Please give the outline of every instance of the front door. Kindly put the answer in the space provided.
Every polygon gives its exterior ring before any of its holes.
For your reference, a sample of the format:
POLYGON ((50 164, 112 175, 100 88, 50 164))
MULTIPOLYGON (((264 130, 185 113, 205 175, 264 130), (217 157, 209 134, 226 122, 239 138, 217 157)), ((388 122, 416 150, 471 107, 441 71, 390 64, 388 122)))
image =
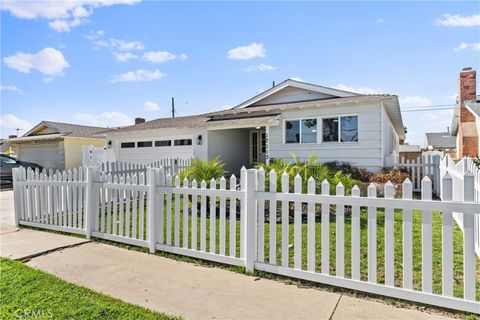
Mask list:
POLYGON ((256 130, 250 132, 250 163, 266 162, 266 149, 267 139, 265 130, 256 130))

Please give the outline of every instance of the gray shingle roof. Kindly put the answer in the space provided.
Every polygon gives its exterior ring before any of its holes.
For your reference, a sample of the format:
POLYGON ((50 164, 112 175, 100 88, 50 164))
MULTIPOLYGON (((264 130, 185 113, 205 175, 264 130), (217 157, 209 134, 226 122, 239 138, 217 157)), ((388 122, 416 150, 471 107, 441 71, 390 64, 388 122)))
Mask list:
POLYGON ((426 133, 427 146, 431 146, 435 149, 452 149, 456 147, 456 137, 451 135, 449 132, 443 132, 439 133, 426 133))
POLYGON ((25 134, 24 137, 28 136, 38 127, 43 124, 48 127, 57 131, 61 134, 65 136, 71 137, 92 138, 102 138, 96 134, 100 133, 99 132, 107 129, 103 127, 97 127, 80 125, 64 123, 49 121, 43 121, 36 126, 36 127, 25 134))

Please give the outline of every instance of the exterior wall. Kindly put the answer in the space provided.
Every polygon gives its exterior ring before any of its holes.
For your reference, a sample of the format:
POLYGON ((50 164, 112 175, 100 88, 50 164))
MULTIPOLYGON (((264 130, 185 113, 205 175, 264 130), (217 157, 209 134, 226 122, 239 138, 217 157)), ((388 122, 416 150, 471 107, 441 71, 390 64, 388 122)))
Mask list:
POLYGON ((95 139, 73 138, 67 138, 67 136, 64 140, 65 160, 65 169, 70 170, 82 166, 82 159, 83 155, 82 146, 85 145, 92 145, 96 147, 103 147, 105 144, 105 140, 101 139, 95 139))
POLYGON ((228 129, 226 130, 212 130, 208 131, 208 159, 213 159, 219 155, 221 159, 225 164, 225 168, 229 174, 234 174, 238 175, 242 166, 249 166, 249 129, 228 129))
POLYGON ((335 105, 327 107, 291 110, 282 112, 279 126, 270 126, 269 131, 269 158, 279 158, 291 160, 290 153, 294 153, 299 159, 306 159, 309 155, 316 154, 321 162, 338 161, 348 162, 371 171, 378 171, 382 169, 382 148, 381 137, 382 133, 381 110, 380 102, 376 103, 355 103, 335 105), (351 143, 331 143, 333 142, 320 143, 321 131, 320 117, 327 116, 340 116, 342 115, 358 115, 358 127, 359 141, 351 143), (317 144, 284 144, 284 119, 312 118, 317 117, 318 119, 317 144))
POLYGON ((317 92, 313 92, 306 90, 298 88, 291 87, 287 87, 251 105, 252 106, 283 103, 309 100, 326 98, 333 97, 330 95, 317 92))
POLYGON ((384 107, 382 105, 382 142, 383 148, 382 146, 383 152, 383 167, 390 167, 394 166, 397 161, 398 155, 399 138, 395 130, 391 121, 386 112, 384 107))
POLYGON ((193 157, 205 160, 208 158, 207 152, 208 138, 206 129, 190 128, 183 129, 171 128, 164 128, 162 129, 148 130, 132 132, 115 133, 107 134, 107 141, 111 140, 113 149, 115 153, 115 157, 118 161, 122 161, 138 163, 147 163, 167 158, 179 157, 182 158, 189 158, 193 157), (121 149, 120 146, 122 142, 127 142, 150 141, 172 139, 182 139, 187 138, 192 139, 192 146, 153 147, 149 148, 143 148, 121 149), (198 145, 196 141, 199 134, 202 135, 202 144, 198 145))
POLYGON ((54 169, 63 170, 65 167, 65 161, 64 140, 54 140, 52 141, 36 141, 14 144, 12 146, 19 160, 36 163, 42 165, 46 169, 54 169))
POLYGON ((479 136, 477 128, 475 116, 465 107, 465 100, 476 100, 476 70, 463 70, 459 76, 459 101, 460 109, 458 134, 459 138, 458 153, 459 157, 469 156, 473 157, 478 156, 479 152, 479 143, 478 145, 479 136))

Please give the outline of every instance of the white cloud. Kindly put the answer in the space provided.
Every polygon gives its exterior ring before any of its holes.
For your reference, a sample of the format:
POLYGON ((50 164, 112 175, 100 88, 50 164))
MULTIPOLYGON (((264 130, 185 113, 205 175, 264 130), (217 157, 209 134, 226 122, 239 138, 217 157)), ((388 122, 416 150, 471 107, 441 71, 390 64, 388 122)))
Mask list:
POLYGON ((25 73, 29 73, 33 69, 37 70, 43 74, 49 76, 58 76, 63 75, 64 69, 68 68, 69 64, 65 59, 61 51, 53 48, 45 48, 34 54, 19 52, 13 55, 8 56, 3 59, 7 66, 20 72, 25 73))
POLYGON ((138 70, 128 72, 118 75, 112 76, 110 81, 111 83, 126 82, 144 82, 157 80, 162 78, 167 75, 162 73, 158 70, 154 70, 154 71, 142 69, 136 69, 138 70))
POLYGON ((127 62, 128 60, 137 59, 138 59, 138 56, 134 54, 128 52, 126 53, 116 53, 114 54, 115 58, 118 62, 127 62))
POLYGON ((250 66, 244 69, 244 71, 251 72, 259 72, 272 71, 277 69, 277 67, 275 66, 264 64, 258 64, 260 65, 256 65, 250 66))
POLYGON ((384 23, 384 19, 382 18, 378 18, 375 22, 375 24, 383 24, 384 23))
POLYGON ((74 27, 86 22, 86 18, 90 16, 95 8, 103 7, 120 4, 135 4, 141 0, 86 0, 64 1, 28 1, 4 0, 2 3, 2 10, 8 11, 13 15, 19 18, 26 19, 45 19, 49 21, 49 26, 54 30, 58 32, 68 32, 74 27))
POLYGON ((461 43, 458 47, 454 48, 454 52, 455 50, 456 52, 465 50, 470 49, 474 51, 480 51, 480 42, 476 42, 478 43, 461 43))
POLYGON ((51 77, 44 77, 42 80, 42 82, 46 84, 51 83, 54 79, 51 77))
POLYGON ((401 108, 407 108, 424 107, 432 105, 431 101, 428 99, 423 97, 415 96, 407 96, 399 99, 399 101, 401 108))
POLYGON ((237 47, 229 50, 228 53, 227 57, 230 59, 237 60, 246 60, 259 57, 265 57, 266 55, 266 51, 263 44, 261 43, 255 43, 255 42, 249 45, 237 47))
POLYGON ((149 51, 144 53, 143 58, 147 61, 154 63, 162 63, 166 62, 170 60, 186 60, 187 58, 186 54, 183 53, 178 55, 171 53, 167 51, 149 51))
POLYGON ((8 135, 16 134, 16 130, 17 128, 21 130, 21 132, 25 133, 33 127, 32 124, 27 121, 23 119, 17 118, 15 115, 11 114, 0 115, 0 133, 2 137, 8 137, 8 135))
POLYGON ((144 109, 150 111, 157 111, 161 108, 157 104, 151 101, 145 101, 143 105, 144 109))
POLYGON ((0 90, 3 91, 8 91, 18 93, 22 92, 21 91, 16 85, 12 84, 10 85, 0 85, 0 90))
POLYGON ((362 94, 376 94, 380 93, 378 90, 367 87, 362 86, 357 88, 354 88, 354 87, 342 84, 339 84, 333 87, 340 90, 347 91, 362 94))
POLYGON ((444 14, 442 18, 438 18, 436 21, 437 25, 458 27, 456 26, 465 27, 480 26, 480 15, 464 16, 458 15, 444 14))
POLYGON ((131 125, 134 123, 133 119, 129 116, 123 113, 112 111, 110 112, 104 112, 100 114, 78 113, 74 115, 74 118, 83 124, 87 125, 105 127, 113 127, 131 125))

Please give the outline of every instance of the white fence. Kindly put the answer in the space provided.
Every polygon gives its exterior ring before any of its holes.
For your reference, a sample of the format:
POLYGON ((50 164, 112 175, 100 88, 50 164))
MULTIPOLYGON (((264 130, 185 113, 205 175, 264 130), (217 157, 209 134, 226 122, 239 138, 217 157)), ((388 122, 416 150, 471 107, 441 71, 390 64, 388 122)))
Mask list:
MULTIPOLYGON (((22 169, 14 169, 15 215, 18 224, 80 234, 146 247, 153 253, 158 250, 245 267, 247 271, 259 270, 301 279, 454 309, 479 313, 480 306, 476 287, 480 279, 476 276, 473 221, 480 210, 471 192, 465 192, 462 200, 452 202, 453 186, 452 176, 446 174, 442 179, 442 194, 444 201, 432 201, 432 181, 426 177, 421 181, 422 200, 412 200, 412 183, 408 180, 404 182, 402 199, 394 199, 393 184, 385 184, 385 198, 378 198, 376 186, 371 184, 368 189, 368 197, 360 197, 359 189, 355 186, 347 196, 343 184, 336 185, 332 196, 328 181, 318 183, 311 178, 305 183, 299 175, 291 182, 286 174, 278 177, 281 191, 277 189, 277 174, 271 171, 267 176, 263 170, 241 169, 240 188, 236 188, 236 178, 225 179, 197 182, 173 178, 162 168, 147 168, 147 176, 142 172, 124 176, 100 173, 97 168, 90 167, 71 174, 36 173, 22 169), (461 253, 454 249, 454 228, 452 212, 462 212, 464 217, 464 233, 461 253), (459 278, 456 274, 459 254, 463 271, 459 278), (396 238, 395 227, 401 228, 401 239, 396 238)), ((463 178, 464 189, 473 188, 473 175, 463 178)))
POLYGON ((441 177, 439 168, 441 160, 441 157, 438 155, 426 155, 417 157, 417 159, 413 160, 405 159, 403 156, 396 165, 396 167, 402 168, 408 171, 411 180, 413 185, 413 191, 420 192, 421 190, 421 180, 424 176, 428 176, 432 180, 433 186, 433 191, 438 197, 440 194, 440 183, 441 177))
MULTIPOLYGON (((480 170, 473 162, 471 158, 466 157, 456 163, 452 159, 448 154, 441 160, 440 167, 440 171, 443 176, 447 171, 453 180, 453 188, 452 201, 461 201, 465 194, 469 197, 473 198, 475 202, 480 203, 480 170), (465 184, 465 179, 467 178, 473 180, 473 186, 467 188, 465 184)), ((455 220, 462 230, 464 230, 466 225, 472 223, 475 233, 475 249, 478 256, 480 257, 480 216, 476 215, 473 221, 465 221, 465 216, 460 212, 454 212, 453 217, 454 215, 455 220)))

